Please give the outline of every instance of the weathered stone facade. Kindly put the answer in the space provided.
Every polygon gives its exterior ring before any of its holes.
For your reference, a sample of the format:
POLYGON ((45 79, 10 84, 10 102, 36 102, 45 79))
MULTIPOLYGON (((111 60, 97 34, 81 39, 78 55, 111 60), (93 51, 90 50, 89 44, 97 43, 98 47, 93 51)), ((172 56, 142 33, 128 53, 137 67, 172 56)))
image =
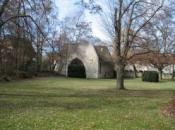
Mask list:
POLYGON ((86 43, 83 43, 79 44, 70 44, 68 47, 68 57, 66 61, 65 59, 65 64, 62 69, 61 74, 67 76, 68 76, 70 71, 67 69, 71 68, 69 67, 74 60, 80 60, 84 66, 86 75, 86 78, 109 78, 113 77, 113 67, 112 60, 111 56, 107 47, 103 46, 93 46, 92 44, 86 43))

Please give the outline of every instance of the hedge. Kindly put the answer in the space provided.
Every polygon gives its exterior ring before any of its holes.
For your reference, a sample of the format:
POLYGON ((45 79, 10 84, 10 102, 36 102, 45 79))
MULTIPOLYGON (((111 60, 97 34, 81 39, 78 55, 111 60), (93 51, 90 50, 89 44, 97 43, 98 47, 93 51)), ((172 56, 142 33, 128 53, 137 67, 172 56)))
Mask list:
POLYGON ((153 82, 159 82, 159 75, 157 71, 144 71, 142 77, 142 81, 153 82))

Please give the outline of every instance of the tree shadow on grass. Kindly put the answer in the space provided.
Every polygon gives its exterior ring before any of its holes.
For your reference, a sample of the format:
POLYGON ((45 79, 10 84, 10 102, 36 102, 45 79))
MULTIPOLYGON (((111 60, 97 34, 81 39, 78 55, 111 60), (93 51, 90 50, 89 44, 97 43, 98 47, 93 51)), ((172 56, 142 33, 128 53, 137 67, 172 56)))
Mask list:
POLYGON ((151 90, 133 90, 129 89, 127 90, 120 92, 122 91, 120 91, 116 93, 120 96, 132 97, 136 97, 151 98, 159 98, 166 97, 175 96, 175 90, 155 90, 157 89, 151 90))
POLYGON ((18 101, 14 103, 13 103, 6 101, 7 102, 0 101, 0 110, 2 109, 7 110, 11 110, 24 109, 39 108, 39 109, 46 108, 57 108, 65 110, 71 110, 88 109, 94 109, 98 108, 98 105, 96 104, 94 104, 88 101, 79 101, 75 100, 71 101, 65 101, 57 100, 59 101, 43 100, 32 100, 34 101, 29 100, 19 101, 21 100, 18 101))
MULTIPOLYGON (((143 90, 135 89, 117 90, 113 88, 107 89, 90 89, 78 90, 67 88, 57 88, 55 92, 34 92, 28 92, 24 90, 24 92, 6 92, 4 93, 0 92, 0 97, 19 97, 44 98, 64 98, 68 97, 77 98, 91 98, 110 97, 143 97, 147 98, 152 97, 162 97, 163 95, 166 96, 175 96, 175 90, 162 89, 162 90, 157 89, 143 90)), ((54 91, 54 89, 51 90, 54 91)))
POLYGON ((0 111, 1 109, 10 110, 15 110, 23 108, 24 109, 32 108, 36 107, 41 108, 58 108, 66 110, 71 110, 90 109, 95 109, 112 104, 117 104, 116 99, 121 101, 122 103, 124 98, 128 98, 135 101, 135 97, 142 98, 162 98, 171 97, 175 96, 175 90, 115 90, 114 88, 108 89, 102 89, 98 90, 90 89, 81 90, 67 89, 62 89, 61 87, 60 91, 64 91, 64 93, 56 93, 58 92, 52 93, 36 93, 38 92, 32 93, 28 92, 4 93, 0 93, 0 111), (107 100, 108 98, 112 99, 112 101, 107 100))

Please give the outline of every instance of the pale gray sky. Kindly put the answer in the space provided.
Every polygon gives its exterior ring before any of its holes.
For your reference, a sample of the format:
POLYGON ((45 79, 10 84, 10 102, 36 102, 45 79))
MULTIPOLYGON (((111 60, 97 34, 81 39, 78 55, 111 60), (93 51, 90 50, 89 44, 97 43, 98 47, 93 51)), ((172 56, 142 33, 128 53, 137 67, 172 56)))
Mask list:
MULTIPOLYGON (((56 3, 59 9, 59 17, 60 19, 64 19, 64 17, 69 16, 71 16, 75 14, 78 10, 78 5, 77 7, 74 3, 78 0, 56 0, 56 3)), ((92 23, 92 29, 93 35, 101 39, 102 40, 108 40, 107 36, 104 34, 102 30, 103 30, 101 26, 100 19, 97 15, 94 15, 86 13, 86 17, 85 15, 86 18, 85 18, 87 21, 92 23)))

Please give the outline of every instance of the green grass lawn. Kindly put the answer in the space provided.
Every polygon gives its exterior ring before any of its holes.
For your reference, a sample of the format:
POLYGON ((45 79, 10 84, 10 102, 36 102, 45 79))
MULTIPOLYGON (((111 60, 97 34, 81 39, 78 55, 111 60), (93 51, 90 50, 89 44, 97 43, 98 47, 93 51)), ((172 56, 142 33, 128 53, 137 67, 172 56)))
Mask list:
POLYGON ((50 130, 175 130, 175 119, 168 117, 161 116, 161 110, 171 99, 175 94, 175 82, 171 81, 163 81, 159 83, 143 83, 140 79, 132 80, 126 80, 126 86, 127 90, 123 91, 116 91, 115 86, 115 80, 109 80, 105 79, 101 80, 71 79, 53 77, 48 78, 42 78, 20 81, 15 81, 8 83, 0 83, 0 130, 50 130))

